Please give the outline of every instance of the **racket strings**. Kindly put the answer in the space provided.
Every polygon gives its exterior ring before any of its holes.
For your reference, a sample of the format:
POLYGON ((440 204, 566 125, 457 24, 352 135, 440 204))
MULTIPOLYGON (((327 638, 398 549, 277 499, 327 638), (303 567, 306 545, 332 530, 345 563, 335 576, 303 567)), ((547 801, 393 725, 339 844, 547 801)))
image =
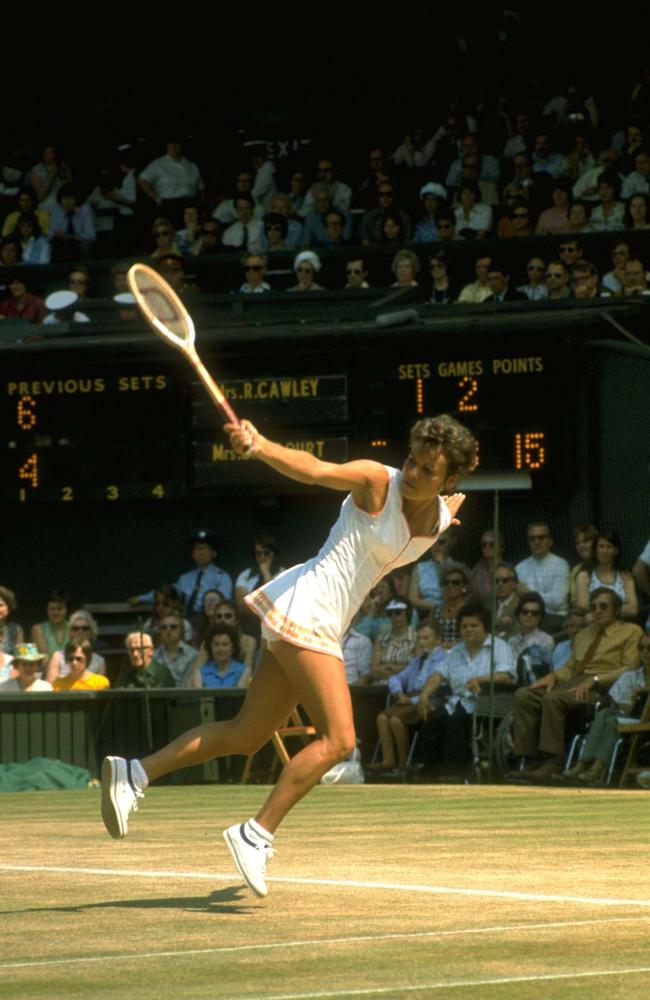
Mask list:
POLYGON ((141 307, 149 319, 156 320, 164 325, 169 332, 179 339, 189 342, 192 340, 191 330, 186 311, 180 308, 175 295, 161 279, 159 283, 149 270, 134 268, 134 277, 136 286, 139 293, 141 307))

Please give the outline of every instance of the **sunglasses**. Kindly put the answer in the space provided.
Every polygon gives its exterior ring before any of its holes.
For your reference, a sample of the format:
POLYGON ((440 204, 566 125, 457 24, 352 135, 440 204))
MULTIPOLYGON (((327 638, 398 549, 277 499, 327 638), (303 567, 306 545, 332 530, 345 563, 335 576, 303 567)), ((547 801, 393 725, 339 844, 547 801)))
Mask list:
POLYGON ((70 630, 73 631, 83 630, 84 631, 89 631, 91 630, 89 625, 88 624, 80 625, 76 625, 74 624, 70 626, 70 630))
POLYGON ((153 234, 157 237, 169 235, 171 231, 167 229, 163 229, 165 230, 158 230, 153 234))
POLYGON ((162 624, 159 626, 160 630, 176 630, 180 629, 180 624, 176 623, 168 623, 166 624, 162 624))
POLYGON ((563 273, 561 272, 555 272, 547 271, 546 273, 546 277, 549 278, 559 278, 559 279, 563 278, 563 273))
POLYGON ((537 608, 529 608, 523 607, 520 612, 521 615, 534 616, 538 617, 541 615, 541 611, 537 608))
POLYGON ((442 586, 462 586, 464 582, 462 579, 448 579, 443 581, 442 586))
POLYGON ((68 662, 85 662, 86 658, 83 656, 70 656, 68 662))
POLYGON ((361 269, 355 268, 347 268, 345 272, 349 275, 360 275, 363 273, 361 269))
POLYGON ((589 606, 591 610, 606 610, 612 607, 612 603, 601 601, 597 601, 595 602, 591 602, 589 606))
POLYGON ((451 229, 452 227, 452 223, 444 222, 440 222, 437 227, 439 230, 446 229, 451 229))
POLYGON ((264 265, 244 265, 244 271, 260 272, 264 269, 264 265))
POLYGON ((440 269, 444 267, 445 265, 440 262, 432 262, 430 266, 430 269, 440 269))
POLYGON ((386 612, 386 613, 389 617, 398 616, 404 614, 406 614, 406 609, 394 609, 386 612))

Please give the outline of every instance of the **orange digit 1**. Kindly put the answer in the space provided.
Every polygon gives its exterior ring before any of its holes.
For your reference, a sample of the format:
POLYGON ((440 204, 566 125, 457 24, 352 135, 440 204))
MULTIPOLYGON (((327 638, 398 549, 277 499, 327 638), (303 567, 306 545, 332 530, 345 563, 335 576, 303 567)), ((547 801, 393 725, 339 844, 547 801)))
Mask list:
POLYGON ((32 488, 37 488, 39 484, 38 453, 32 453, 18 470, 18 475, 21 480, 28 480, 31 484, 32 488))
POLYGON ((474 399, 478 392, 479 384, 477 379, 470 376, 465 376, 458 381, 458 387, 464 392, 459 401, 458 408, 458 412, 478 412, 478 401, 474 399))

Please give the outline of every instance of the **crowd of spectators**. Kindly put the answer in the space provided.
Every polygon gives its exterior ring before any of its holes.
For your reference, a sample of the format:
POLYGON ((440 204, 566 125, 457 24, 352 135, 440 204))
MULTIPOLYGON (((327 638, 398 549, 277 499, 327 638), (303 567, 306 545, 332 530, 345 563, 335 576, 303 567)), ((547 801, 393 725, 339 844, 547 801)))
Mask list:
MULTIPOLYGON (((630 570, 624 565, 618 533, 586 524, 575 527, 575 565, 554 552, 549 524, 529 523, 526 540, 530 555, 514 564, 505 557, 505 541, 488 528, 480 537, 480 555, 471 568, 453 558, 455 531, 452 527, 418 563, 388 575, 371 591, 343 638, 344 663, 349 684, 385 686, 393 701, 376 720, 383 755, 373 768, 382 773, 405 767, 412 727, 425 723, 423 752, 447 774, 466 774, 471 761, 469 736, 480 687, 489 681, 491 648, 494 640, 494 678, 515 690, 515 744, 522 757, 531 757, 541 779, 560 772, 565 717, 583 701, 593 702, 629 670, 639 670, 639 643, 650 631, 650 540, 630 570)), ((15 595, 8 587, 0 586, 0 692, 94 690, 110 687, 211 688, 247 687, 254 672, 260 644, 259 623, 244 601, 245 595, 283 569, 275 538, 263 533, 254 540, 250 564, 234 578, 216 563, 219 545, 213 532, 201 529, 190 538, 191 566, 169 583, 128 599, 133 608, 151 612, 138 629, 126 633, 124 663, 110 666, 97 651, 98 623, 84 607, 70 612, 68 595, 54 590, 47 599, 45 619, 27 630, 19 620, 15 595)), ((635 694, 646 684, 634 684, 635 694)))
MULTIPOLYGON (((155 264, 182 295, 202 290, 193 274, 198 258, 213 258, 216 273, 230 254, 241 268, 241 282, 228 288, 211 279, 209 288, 245 294, 287 290, 312 292, 330 288, 411 287, 433 304, 649 295, 650 117, 646 85, 636 86, 618 120, 602 115, 594 97, 571 82, 542 99, 527 95, 469 106, 456 97, 438 120, 414 122, 398 142, 381 142, 364 151, 336 148, 271 159, 263 142, 243 147, 237 169, 217 172, 193 160, 182 135, 167 133, 155 156, 144 163, 136 145, 120 146, 89 188, 82 164, 70 163, 56 145, 45 145, 26 168, 5 163, 2 169, 0 262, 3 266, 1 316, 37 322, 60 312, 36 294, 40 273, 34 267, 122 259, 121 269, 113 274, 112 295, 125 294, 119 282, 127 261, 144 258, 155 264), (459 242, 476 244, 474 281, 456 271, 448 251, 459 242), (585 247, 591 233, 610 234, 611 271, 585 247), (335 251, 340 262, 323 285, 319 279, 322 259, 335 251), (530 247, 535 237, 549 237, 542 255, 530 247), (484 240, 490 240, 490 252, 480 252, 484 240)), ((70 319, 79 300, 100 292, 99 289, 68 287, 63 319, 70 319)), ((234 150, 228 150, 223 163, 237 162, 234 150)))

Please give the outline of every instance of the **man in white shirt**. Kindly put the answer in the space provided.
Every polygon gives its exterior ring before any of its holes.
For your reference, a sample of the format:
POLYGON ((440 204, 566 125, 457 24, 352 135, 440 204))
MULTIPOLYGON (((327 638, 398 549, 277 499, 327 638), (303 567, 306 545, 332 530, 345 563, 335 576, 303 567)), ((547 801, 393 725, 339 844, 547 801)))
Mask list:
POLYGON ((243 193, 235 198, 235 209, 238 220, 230 225, 224 232, 222 242, 224 246, 229 247, 239 248, 243 251, 250 251, 256 254, 260 252, 263 229, 263 221, 254 218, 255 203, 252 195, 243 193))
POLYGON ((650 194, 650 153, 644 149, 639 149, 635 156, 635 170, 626 176, 621 189, 621 199, 626 200, 636 194, 650 194))
POLYGON ((528 542, 531 553, 530 557, 517 564, 516 569, 520 582, 543 597, 547 611, 544 627, 552 630, 560 627, 568 609, 569 574, 570 570, 567 561, 551 552, 553 541, 548 524, 541 522, 535 522, 528 525, 528 542))
POLYGON ((352 627, 345 633, 342 642, 342 647, 344 666, 348 684, 353 685, 367 683, 371 668, 373 645, 370 639, 352 627))
POLYGON ((155 204, 163 210, 162 214, 172 219, 181 228, 183 209, 190 203, 201 203, 205 186, 201 174, 197 165, 183 156, 182 145, 178 138, 172 134, 166 144, 166 154, 150 162, 140 174, 138 178, 138 185, 155 204))
POLYGON ((476 280, 464 286, 459 295, 457 301, 463 303, 477 304, 482 302, 493 294, 493 292, 488 282, 487 277, 492 260, 488 255, 477 259, 475 262, 475 268, 476 280))

